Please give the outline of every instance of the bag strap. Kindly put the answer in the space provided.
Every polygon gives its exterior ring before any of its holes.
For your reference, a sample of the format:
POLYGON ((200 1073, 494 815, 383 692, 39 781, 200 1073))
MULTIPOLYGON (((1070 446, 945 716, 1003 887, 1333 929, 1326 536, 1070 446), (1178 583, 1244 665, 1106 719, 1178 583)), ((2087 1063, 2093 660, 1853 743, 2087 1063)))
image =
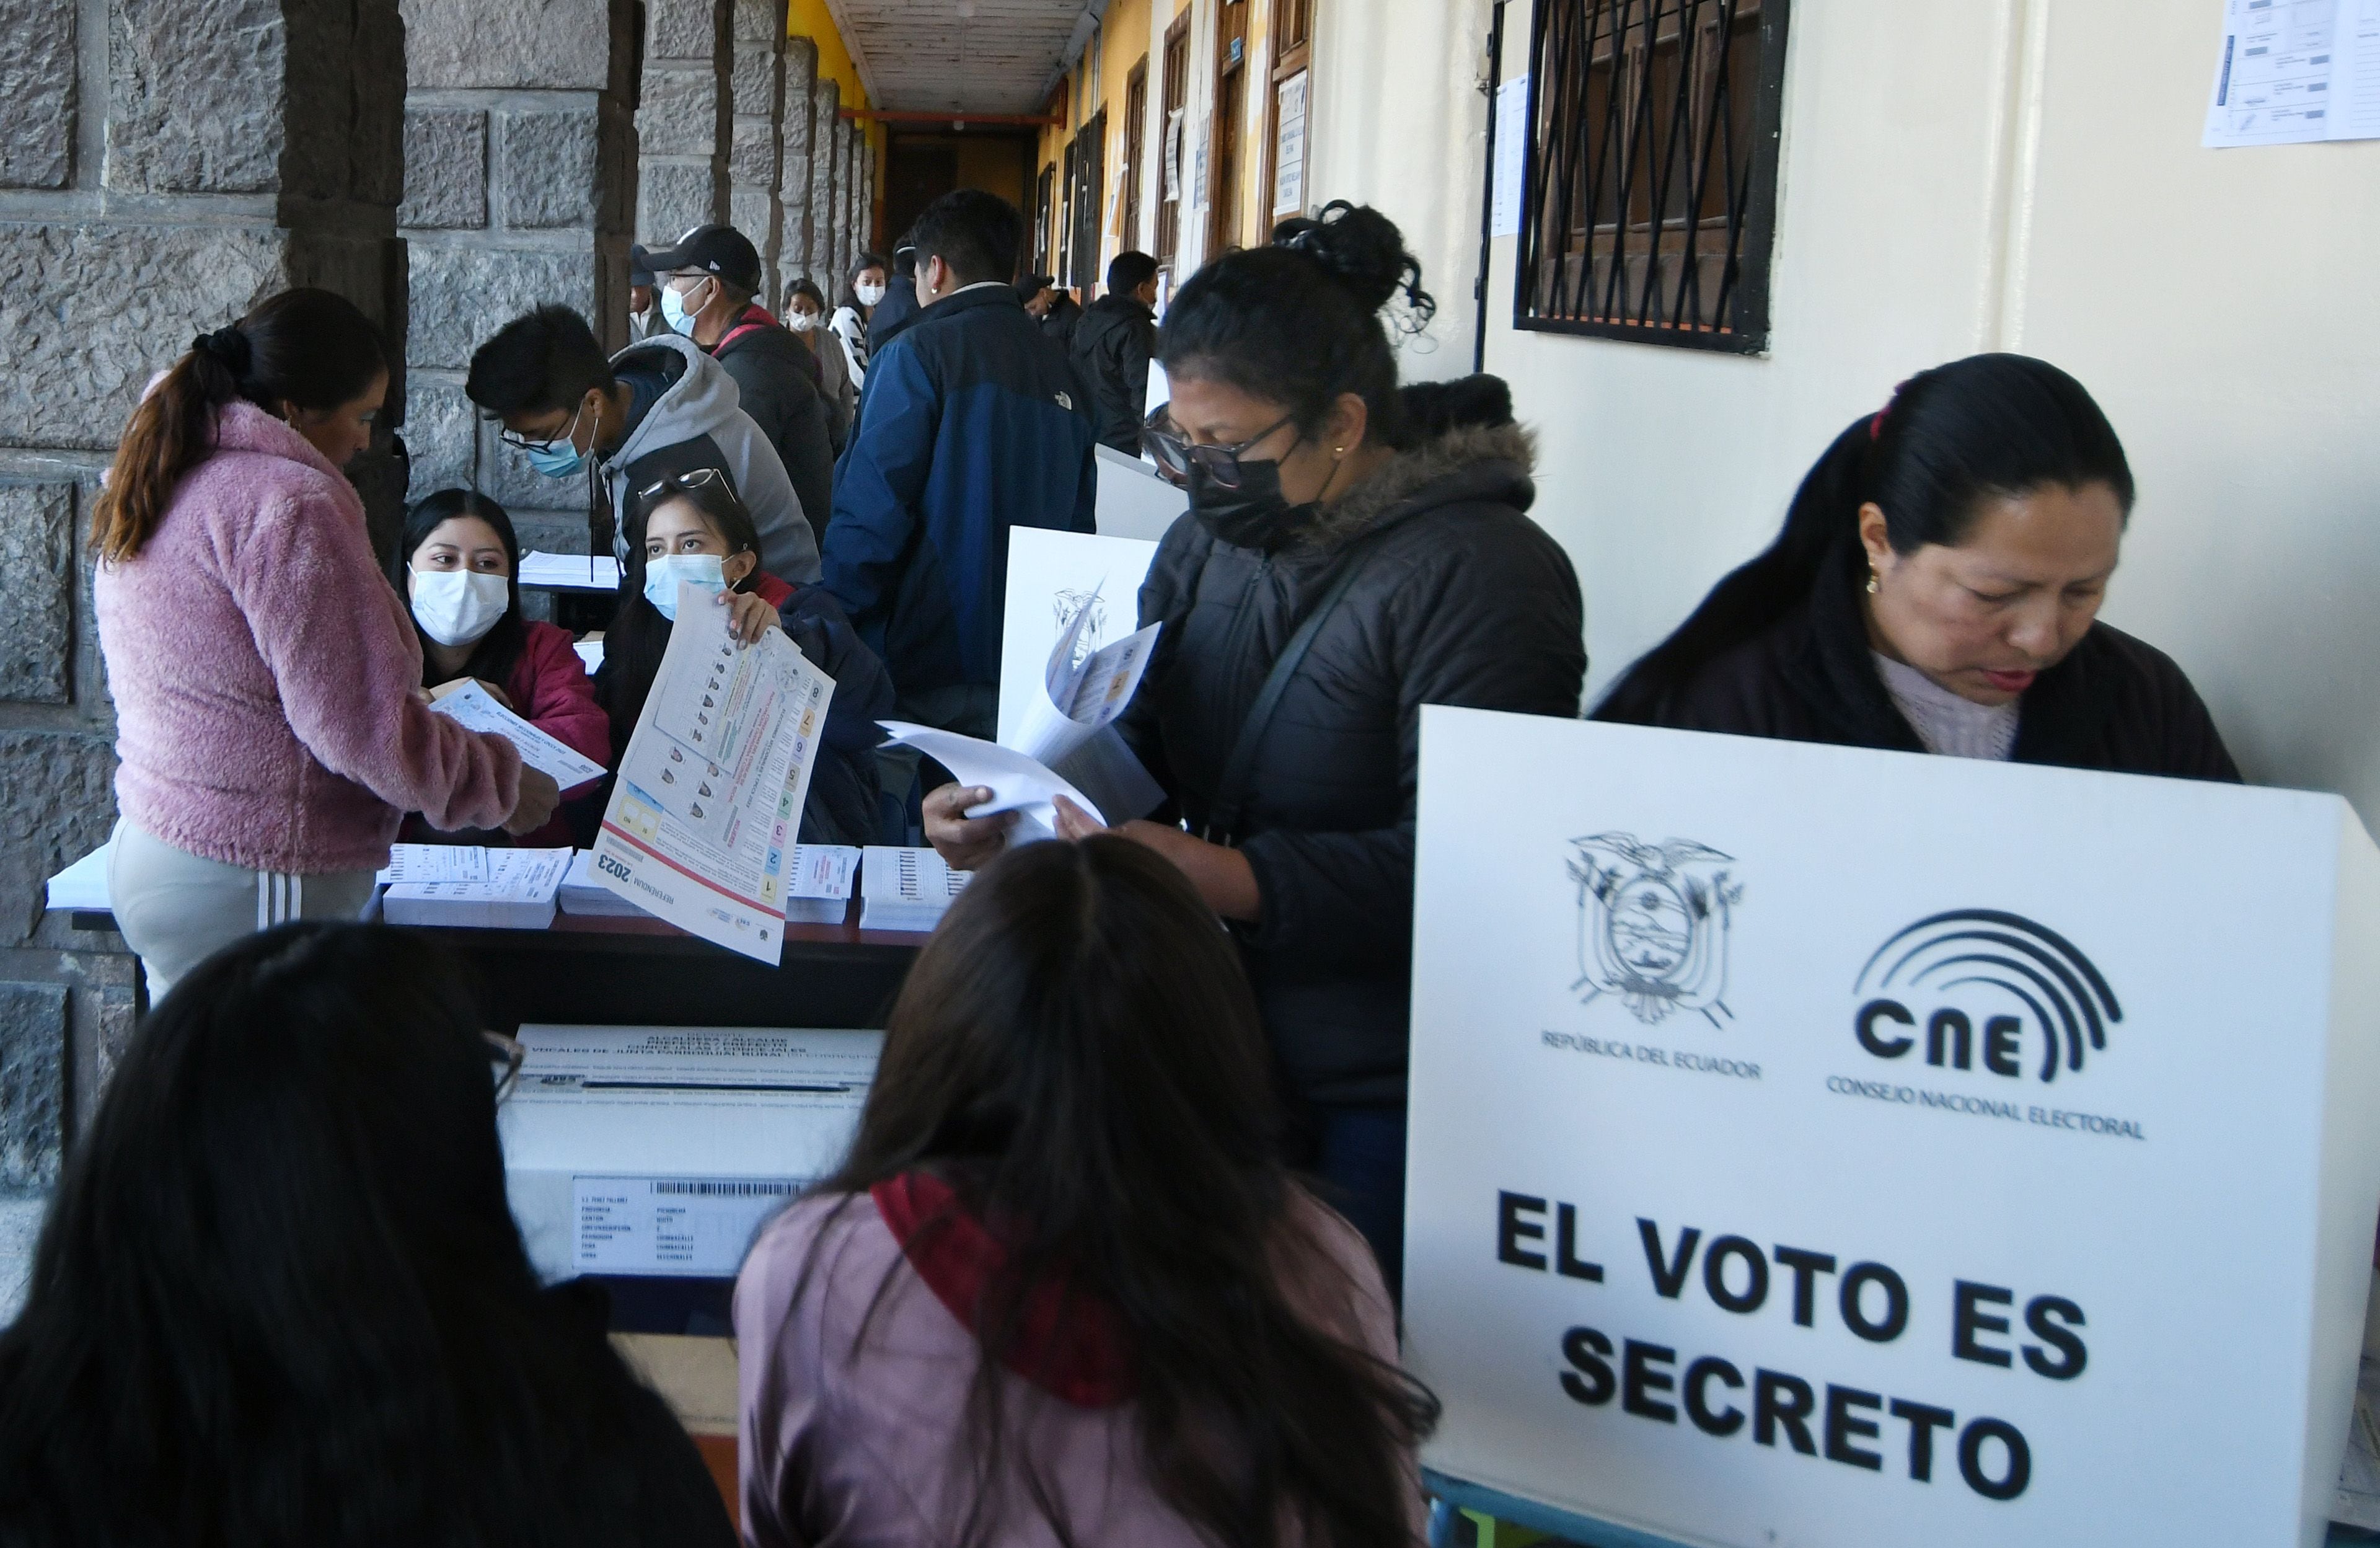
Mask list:
POLYGON ((1364 540, 1347 556, 1329 588, 1305 616, 1275 660, 1237 733, 1213 798, 1202 836, 1210 842, 1235 846, 1256 757, 1270 722, 1317 636, 1346 596, 1378 545, 1364 540))

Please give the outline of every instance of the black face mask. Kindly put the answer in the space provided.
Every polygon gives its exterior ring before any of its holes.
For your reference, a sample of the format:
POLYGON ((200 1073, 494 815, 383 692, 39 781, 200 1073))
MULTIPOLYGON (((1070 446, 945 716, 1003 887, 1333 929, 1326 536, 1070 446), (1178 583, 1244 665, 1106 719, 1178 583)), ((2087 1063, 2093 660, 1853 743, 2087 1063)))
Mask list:
POLYGON ((1320 507, 1318 501, 1291 506, 1280 492, 1278 461, 1239 461, 1239 488, 1220 488, 1204 467, 1194 462, 1188 470, 1189 511, 1219 542, 1271 555, 1283 547, 1314 518, 1320 507))

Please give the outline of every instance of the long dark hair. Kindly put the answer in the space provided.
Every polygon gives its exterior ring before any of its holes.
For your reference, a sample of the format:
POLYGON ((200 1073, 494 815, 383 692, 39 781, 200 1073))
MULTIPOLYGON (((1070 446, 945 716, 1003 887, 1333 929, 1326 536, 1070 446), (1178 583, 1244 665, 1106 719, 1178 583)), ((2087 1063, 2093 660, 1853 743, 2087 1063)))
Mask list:
POLYGON ((847 1161, 815 1190, 857 1207, 870 1187, 916 1169, 934 1173, 978 1220, 1001 1222, 1007 1263, 986 1286, 968 1414, 981 1485, 962 1542, 993 1534, 991 1481, 1011 1454, 1061 1542, 1078 1542, 1023 1435, 1003 1429, 1001 1368, 1036 1287, 1056 1280, 1113 1306, 1126 1337, 1143 1459, 1160 1497, 1218 1543, 1274 1545, 1286 1528, 1318 1548, 1368 1548, 1409 1540, 1402 1452, 1434 1427, 1437 1401, 1402 1372, 1316 1329, 1282 1292, 1282 1266, 1330 1274, 1326 1249, 1305 1231, 1278 1151, 1280 1117, 1254 998, 1230 940, 1173 866, 1123 838, 1026 846, 978 875, 914 965, 891 1016, 880 1066, 847 1161))
POLYGON ((306 922, 255 935, 216 955, 178 985, 139 1031, 66 1171, 41 1235, 24 1310, 0 1338, 0 1515, 11 1545, 173 1542, 270 1544, 622 1542, 639 1471, 625 1415, 651 1405, 591 1321, 565 1314, 563 1298, 540 1292, 507 1203, 484 1023, 455 960, 419 936, 381 927, 306 922))
MULTIPOLYGON (((505 686, 519 659, 527 641, 517 579, 521 550, 507 511, 496 500, 469 489, 451 488, 433 492, 409 507, 389 568, 390 580, 410 607, 409 568, 413 555, 444 521, 466 517, 481 520, 496 533, 507 555, 509 600, 505 613, 473 648, 459 675, 505 686)), ((423 687, 431 687, 444 679, 431 659, 435 643, 421 630, 418 618, 414 620, 424 655, 423 687)))
POLYGON ((864 251, 857 257, 845 279, 838 306, 850 308, 864 319, 870 309, 856 299, 856 288, 858 275, 873 267, 885 274, 888 285, 893 274, 892 267, 883 255, 873 251, 864 251))
MULTIPOLYGON (((673 475, 630 502, 618 607, 603 637, 603 665, 598 676, 598 689, 610 719, 615 750, 626 748, 667 648, 673 625, 643 594, 647 570, 645 533, 651 512, 674 498, 687 498, 701 511, 708 524, 725 544, 730 556, 742 552, 759 553, 759 540, 753 516, 722 476, 690 484, 673 475)), ((738 591, 749 591, 762 573, 757 562, 751 572, 728 589, 738 591)))
POLYGON ((1337 200, 1314 218, 1295 217, 1276 226, 1271 246, 1229 252, 1196 271, 1170 305, 1158 339, 1158 357, 1169 374, 1220 382, 1293 411, 1300 433, 1312 434, 1342 393, 1355 393, 1367 406, 1367 439, 1390 447, 1404 445, 1405 432, 1397 395, 1397 365, 1381 314, 1395 296, 1404 297, 1406 331, 1418 331, 1435 312, 1435 301, 1420 286, 1421 271, 1394 224, 1376 210, 1337 200))
POLYGON ((2104 413, 2079 382, 2045 360, 1998 352, 1973 356, 1925 371, 1902 384, 1884 410, 1859 418, 1840 433, 1800 484, 1779 536, 1765 552, 1725 576, 1670 637, 1633 664, 1594 713, 1597 719, 1649 725, 1706 664, 1764 632, 1808 596, 1828 565, 1852 573, 1864 563, 1857 532, 1860 509, 1871 501, 1882 508, 1892 550, 1904 555, 1926 544, 1958 545, 1990 499, 2018 497, 2052 484, 2073 488, 2106 483, 2129 517, 2136 489, 2120 442, 2104 413))
POLYGON ((120 561, 134 557, 153 535, 178 481, 212 451, 219 409, 243 399, 276 415, 285 402, 308 410, 329 409, 355 400, 389 367, 382 335, 351 300, 327 290, 298 287, 272 297, 232 325, 199 336, 134 408, 103 488, 94 502, 91 545, 103 559, 120 561))

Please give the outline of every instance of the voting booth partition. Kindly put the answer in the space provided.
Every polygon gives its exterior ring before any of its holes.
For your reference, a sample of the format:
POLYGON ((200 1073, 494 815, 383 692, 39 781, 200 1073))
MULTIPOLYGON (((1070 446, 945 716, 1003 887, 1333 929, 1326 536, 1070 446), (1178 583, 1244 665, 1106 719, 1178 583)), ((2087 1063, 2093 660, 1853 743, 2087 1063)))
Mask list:
POLYGON ((1671 1541, 1704 1544, 2218 1542, 2237 1548, 2320 1542, 2345 1442, 2380 1197, 2380 856, 2337 797, 1432 708, 1424 713, 1418 822, 1405 1310, 1408 1362, 1446 1406, 1423 1463, 1448 1484, 1671 1541))

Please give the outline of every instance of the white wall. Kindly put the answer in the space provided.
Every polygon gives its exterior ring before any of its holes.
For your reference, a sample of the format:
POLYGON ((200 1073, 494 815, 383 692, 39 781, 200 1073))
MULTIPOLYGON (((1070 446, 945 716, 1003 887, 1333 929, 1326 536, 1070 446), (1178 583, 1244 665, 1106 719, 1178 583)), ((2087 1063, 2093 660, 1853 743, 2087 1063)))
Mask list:
MULTIPOLYGON (((2366 599, 2380 577, 2380 318, 2369 280, 2380 248, 2380 142, 2210 152, 2197 146, 2222 10, 2218 0, 1803 0, 1790 39, 1769 356, 1750 360, 1512 329, 1512 241, 1494 243, 1487 368, 1511 379, 1520 414, 1540 432, 1537 517, 1571 551, 1587 593, 1592 694, 1682 617, 1718 576, 1767 542, 1800 475, 1835 433, 1917 369, 1983 348, 2015 348, 2057 361, 2092 388, 2124 437, 2142 494, 2107 616, 2173 653, 2192 675, 2253 779, 2346 792, 2380 824, 2380 610, 2366 599)), ((1403 225, 1443 305, 1435 352, 1408 352, 1411 375, 1468 370, 1486 104, 1473 87, 1489 17, 1487 0, 1319 0, 1313 196, 1374 201, 1403 225)), ((1506 78, 1527 69, 1528 0, 1512 0, 1507 18, 1506 78)))

